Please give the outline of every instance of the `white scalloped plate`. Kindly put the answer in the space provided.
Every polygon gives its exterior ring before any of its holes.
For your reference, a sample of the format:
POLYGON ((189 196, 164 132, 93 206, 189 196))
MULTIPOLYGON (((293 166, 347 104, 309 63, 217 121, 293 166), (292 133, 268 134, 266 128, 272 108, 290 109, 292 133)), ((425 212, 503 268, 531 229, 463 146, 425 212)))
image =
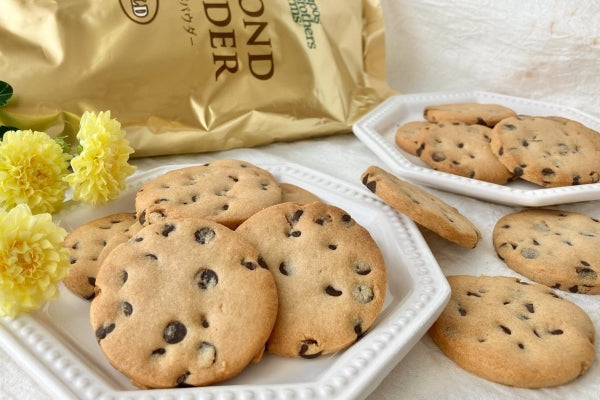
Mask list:
POLYGON ((600 120, 573 108, 516 97, 486 92, 475 91, 458 93, 439 92, 392 96, 359 120, 353 126, 353 132, 366 146, 381 158, 393 173, 421 184, 442 190, 502 204, 525 206, 544 206, 600 199, 600 183, 554 188, 544 188, 519 179, 504 186, 433 170, 418 158, 399 148, 395 143, 395 131, 401 125, 410 121, 423 120, 423 110, 427 105, 464 102, 494 103, 509 107, 519 114, 542 116, 560 116, 573 119, 600 133, 600 120))
MULTIPOLYGON (((42 310, 10 320, 0 320, 0 345, 36 379, 40 385, 61 398, 96 399, 222 399, 361 399, 367 396, 425 333, 439 315, 449 299, 450 290, 445 278, 418 229, 412 221, 384 204, 365 188, 353 186, 312 170, 293 164, 260 165, 271 171, 280 182, 289 182, 310 190, 326 202, 344 209, 369 230, 383 252, 388 272, 388 290, 382 312, 372 327, 362 339, 344 351, 312 360, 284 358, 266 354, 259 363, 250 365, 238 376, 215 387, 147 390, 137 389, 108 363, 102 354, 89 323, 89 303, 75 296, 62 286, 59 299, 50 303, 42 310)), ((56 218, 68 231, 87 221, 116 212, 133 210, 134 194, 142 184, 168 170, 186 166, 178 165, 157 168, 130 178, 126 190, 120 198, 105 206, 93 207, 70 203, 56 218)))

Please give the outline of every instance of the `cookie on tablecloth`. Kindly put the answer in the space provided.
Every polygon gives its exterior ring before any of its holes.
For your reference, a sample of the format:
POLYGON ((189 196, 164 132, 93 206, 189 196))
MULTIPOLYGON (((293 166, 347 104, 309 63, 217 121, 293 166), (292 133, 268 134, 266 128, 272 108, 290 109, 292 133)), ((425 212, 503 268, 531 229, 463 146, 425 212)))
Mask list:
POLYGON ((112 237, 126 230, 136 222, 136 213, 123 212, 109 215, 88 222, 72 230, 65 239, 64 246, 69 249, 71 266, 68 276, 63 281, 66 287, 79 297, 90 300, 94 297, 94 290, 95 280, 102 261, 100 254, 112 237))
POLYGON ((164 388, 180 386, 203 386, 228 379, 238 374, 252 361, 260 359, 264 351, 264 346, 275 321, 277 309, 277 290, 271 272, 267 269, 257 250, 238 234, 222 225, 208 220, 185 218, 153 223, 138 231, 129 241, 116 247, 106 258, 96 280, 97 295, 91 304, 90 321, 102 351, 112 365, 131 379, 136 386, 146 388, 164 388))
POLYGON ((421 129, 429 124, 429 122, 423 121, 411 121, 401 125, 396 129, 395 140, 396 145, 410 154, 417 155, 417 152, 421 144, 421 139, 420 135, 421 129))
POLYGON ((493 232, 493 244, 498 255, 510 268, 536 282, 555 288, 573 293, 600 294, 600 280, 598 276, 600 272, 600 220, 580 213, 548 209, 527 209, 522 211, 506 215, 496 222, 493 232))
POLYGON ((418 224, 423 226, 442 237, 461 246, 472 248, 476 246, 481 237, 480 231, 464 216, 458 210, 432 194, 417 186, 402 180, 390 173, 376 166, 370 166, 361 176, 362 182, 365 186, 383 200, 386 204, 403 213, 418 224))
POLYGON ((321 201, 320 198, 311 192, 299 186, 293 184, 287 183, 279 183, 282 193, 282 197, 281 202, 295 202, 301 204, 308 204, 314 202, 321 201))
POLYGON ((364 334, 374 322, 382 307, 386 290, 386 271, 382 253, 368 231, 343 210, 337 207, 318 202, 305 205, 285 203, 270 207, 255 214, 238 227, 236 231, 253 244, 264 257, 276 280, 279 298, 279 311, 273 331, 267 343, 267 351, 282 356, 312 358, 338 351, 352 344, 364 334))
POLYGON ((555 294, 553 290, 543 285, 525 283, 514 277, 457 275, 447 277, 451 290, 451 297, 445 309, 429 330, 429 335, 444 353, 463 369, 488 380, 511 386, 530 388, 549 387, 568 383, 586 372, 595 359, 595 328, 588 315, 576 304, 555 294))
POLYGON ((273 175, 263 169, 245 161, 230 159, 220 159, 207 164, 188 167, 170 171, 143 185, 136 195, 135 206, 140 222, 144 225, 167 218, 196 217, 212 220, 233 229, 256 211, 281 202, 281 188, 273 175))
POLYGON ((600 181, 600 134, 576 121, 560 117, 539 117, 522 115, 504 119, 493 128, 492 132, 491 149, 505 167, 522 179, 544 187, 554 187, 594 183, 600 181))
POLYGON ((429 124, 421 129, 420 138, 420 146, 417 153, 423 162, 437 170, 461 176, 499 184, 506 184, 514 176, 498 159, 492 152, 490 147, 491 131, 490 127, 479 125, 469 125, 458 122, 444 122, 446 123, 429 124))
POLYGON ((430 105, 425 107, 423 115, 427 121, 436 123, 445 122, 462 122, 468 124, 477 124, 492 127, 496 125, 499 121, 505 118, 516 115, 515 111, 508 107, 497 104, 491 104, 468 102, 463 103, 456 103, 436 105, 430 105))

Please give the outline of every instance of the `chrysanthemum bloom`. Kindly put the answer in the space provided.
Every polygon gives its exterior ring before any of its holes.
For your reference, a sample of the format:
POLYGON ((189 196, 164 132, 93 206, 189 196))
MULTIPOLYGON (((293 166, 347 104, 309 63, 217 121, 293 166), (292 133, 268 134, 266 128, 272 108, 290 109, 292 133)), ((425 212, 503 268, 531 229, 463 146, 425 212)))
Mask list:
POLYGON ((96 113, 86 111, 82 116, 77 138, 81 147, 81 153, 72 159, 71 166, 74 172, 64 178, 73 190, 73 199, 94 204, 100 204, 117 197, 125 187, 125 179, 134 172, 136 168, 128 163, 129 155, 134 151, 125 138, 119 122, 110 118, 110 111, 96 113))
POLYGON ((63 153, 62 148, 49 136, 45 132, 28 131, 9 131, 5 133, 0 144, 0 206, 8 210, 21 203, 27 204, 34 213, 52 213, 59 210, 63 204, 68 186, 62 178, 69 173, 68 168, 70 155, 63 153))
POLYGON ((58 283, 67 276, 70 265, 69 258, 71 253, 63 246, 67 232, 52 222, 52 217, 48 213, 33 215, 27 205, 21 204, 8 211, 0 208, 0 225, 2 229, 0 233, 0 316, 13 317, 22 312, 27 312, 41 307, 46 301, 57 298, 59 294, 58 283))

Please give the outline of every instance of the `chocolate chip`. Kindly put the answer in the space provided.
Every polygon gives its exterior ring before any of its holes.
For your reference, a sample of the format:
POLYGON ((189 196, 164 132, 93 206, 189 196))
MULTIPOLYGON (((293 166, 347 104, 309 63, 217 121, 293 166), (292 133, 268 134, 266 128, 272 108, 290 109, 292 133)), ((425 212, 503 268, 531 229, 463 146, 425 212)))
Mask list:
POLYGON ((227 211, 229 209, 229 205, 227 204, 226 204, 221 207, 221 211, 227 211))
POLYGON ((185 382, 190 374, 192 374, 188 371, 186 371, 186 372, 178 377, 176 381, 178 387, 189 387, 190 385, 185 384, 185 382))
POLYGON ((577 276, 578 274, 579 279, 585 280, 592 279, 597 279, 597 273, 592 268, 584 267, 577 267, 576 270, 577 276))
POLYGON ((341 222, 348 223, 352 221, 352 220, 351 216, 347 214, 344 214, 341 219, 343 221, 341 222))
POLYGON ((534 307, 535 306, 531 303, 526 303, 525 306, 527 310, 531 313, 534 313, 535 312, 534 307))
POLYGON ((545 176, 551 176, 555 175, 555 171, 550 168, 545 168, 540 172, 545 176))
POLYGON ((145 256, 150 259, 154 260, 158 260, 158 257, 154 254, 146 254, 145 256))
POLYGON ((123 270, 120 275, 121 280, 122 284, 125 284, 127 282, 128 278, 128 272, 125 270, 123 270))
POLYGON ((170 233, 174 231, 175 229, 175 225, 171 224, 165 224, 161 233, 163 236, 168 237, 170 233))
POLYGON ((301 341, 299 351, 299 356, 306 359, 313 359, 318 357, 322 354, 322 350, 316 353, 311 354, 307 354, 311 346, 315 346, 319 344, 318 343, 317 341, 313 339, 308 339, 301 341))
POLYGON ((523 169, 520 167, 518 166, 514 168, 513 173, 516 177, 519 177, 523 175, 523 169))
POLYGON ((538 253, 537 250, 530 248, 525 248, 520 251, 521 256, 522 256, 527 259, 535 259, 538 257, 538 253))
POLYGON ((291 231, 289 234, 290 237, 300 237, 301 235, 301 231, 291 231))
POLYGON ((335 250, 337 249, 337 245, 331 244, 327 246, 329 247, 328 248, 331 250, 335 250))
POLYGON ((173 321, 168 324, 165 328, 163 332, 163 338, 167 343, 171 344, 175 344, 181 342, 185 337, 187 333, 187 329, 185 325, 178 321, 173 321))
POLYGON ((207 269, 203 269, 198 272, 195 277, 195 281, 200 288, 205 290, 212 288, 216 286, 218 282, 218 275, 213 270, 207 269))
POLYGON ((425 143, 421 143, 421 145, 417 148, 416 153, 416 155, 420 157, 422 153, 425 148, 425 143))
POLYGON ((516 126, 512 124, 510 124, 504 123, 506 124, 502 124, 502 129, 509 130, 511 131, 516 129, 516 126))
POLYGON ((577 285, 575 285, 573 286, 568 288, 569 292, 574 293, 578 293, 578 289, 579 290, 577 285))
POLYGON ((365 263, 360 262, 353 265, 352 268, 358 275, 368 275, 371 271, 371 266, 365 263))
POLYGON ((459 314, 462 316, 466 316, 467 314, 467 312, 463 307, 459 306, 458 309, 459 314))
POLYGON ((481 295, 475 292, 469 291, 467 293, 468 296, 481 297, 481 295))
POLYGON ((337 297, 342 295, 342 291, 335 289, 333 286, 329 285, 325 288, 325 292, 329 295, 332 296, 337 297))
POLYGON ((121 305, 121 310, 122 310, 124 315, 126 316, 130 316, 132 314, 133 310, 133 309, 132 305, 128 302, 123 302, 121 305))
POLYGON ((357 321, 354 326, 354 331, 357 337, 357 339, 355 340, 360 340, 364 335, 363 327, 362 326, 362 321, 357 321))
POLYGON ((115 329, 115 325, 116 324, 112 323, 111 324, 105 327, 103 326, 97 329, 95 333, 98 340, 102 340, 103 339, 115 329))
POLYGON ((238 178, 230 175, 229 178, 235 182, 238 182, 239 180, 238 178))
POLYGON ((433 153, 431 157, 433 161, 438 162, 444 161, 446 158, 446 156, 442 153, 436 152, 434 153, 433 153))
POLYGON ((140 224, 144 225, 146 221, 146 212, 145 210, 139 215, 138 219, 140 223, 140 224))
POLYGON ((70 264, 75 264, 77 262, 77 258, 71 258, 70 260, 70 264))
POLYGON ((299 209, 295 211, 291 218, 291 220, 293 223, 297 223, 300 219, 300 218, 303 214, 304 211, 299 209))
POLYGON ((210 325, 208 321, 205 317, 203 317, 201 322, 201 326, 204 328, 209 328, 210 325))
POLYGON ((287 268, 287 264, 285 262, 281 262, 279 266, 279 269, 280 273, 286 276, 289 276, 290 273, 287 268))
POLYGON ((500 325, 500 327, 503 331, 505 333, 509 335, 511 335, 512 332, 511 331, 509 328, 503 325, 500 325))
POLYGON ((91 276, 87 276, 89 277, 87 278, 88 282, 91 286, 95 286, 95 284, 96 278, 91 276))
POLYGON ((563 330, 559 329, 557 329, 549 331, 550 334, 555 335, 562 335, 564 333, 563 330))
POLYGON ((215 239, 216 235, 215 231, 209 227, 204 227, 197 230, 194 235, 195 235, 195 240, 199 243, 203 245, 206 244, 215 239))
POLYGON ((257 267, 257 265, 251 261, 243 261, 242 264, 245 267, 250 270, 255 270, 257 267))
POLYGON ((160 348, 153 350, 151 354, 153 356, 164 355, 166 352, 167 351, 163 348, 160 348))
POLYGON ((206 341, 202 341, 198 346, 197 350, 198 354, 198 358, 202 361, 201 364, 204 367, 208 367, 215 363, 217 355, 217 351, 215 346, 211 343, 206 341))
POLYGON ((267 264, 263 257, 259 256, 257 260, 258 263, 261 268, 265 269, 269 269, 267 264))
POLYGON ((524 349, 525 347, 523 343, 518 343, 518 347, 521 349, 524 349))
POLYGON ((374 299, 374 294, 372 289, 366 285, 362 284, 358 284, 353 287, 352 294, 353 298, 360 303, 365 304, 370 302, 374 299))
POLYGON ((498 151, 498 155, 502 156, 504 152, 504 151, 503 147, 500 147, 498 151))

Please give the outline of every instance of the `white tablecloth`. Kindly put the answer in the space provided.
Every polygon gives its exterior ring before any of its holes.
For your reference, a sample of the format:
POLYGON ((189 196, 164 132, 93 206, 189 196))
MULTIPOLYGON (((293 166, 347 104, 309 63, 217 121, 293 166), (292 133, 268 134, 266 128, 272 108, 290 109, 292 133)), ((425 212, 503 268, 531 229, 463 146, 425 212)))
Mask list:
MULTIPOLYGON (((483 90, 548 101, 570 106, 600 117, 600 5, 592 0, 575 2, 559 0, 542 2, 464 0, 456 3, 431 0, 416 2, 397 0, 383 0, 388 46, 388 70, 390 85, 402 92, 483 90)), ((389 374, 368 398, 373 400, 442 398, 449 399, 500 399, 509 398, 532 399, 594 399, 600 392, 600 366, 597 360, 588 372, 573 383, 552 389, 534 390, 516 389, 486 381, 464 371, 443 355, 426 335, 389 374)), ((141 171, 164 164, 197 162, 226 157, 266 162, 286 160, 322 171, 335 177, 360 185, 360 174, 371 164, 387 167, 352 134, 288 143, 280 143, 253 149, 241 149, 218 153, 165 157, 135 160, 141 171)), ((495 254, 491 241, 491 230, 498 218, 519 208, 498 205, 431 189, 429 190, 457 208, 472 220, 482 232, 482 240, 475 250, 468 250, 449 243, 428 232, 423 233, 444 274, 462 274, 515 275, 495 254)), ((51 399, 51 395, 0 349, 0 399, 51 399)), ((561 293, 582 307, 591 316, 596 328, 600 330, 600 297, 561 293)), ((600 201, 557 206, 561 209, 582 212, 600 218, 600 201)))

